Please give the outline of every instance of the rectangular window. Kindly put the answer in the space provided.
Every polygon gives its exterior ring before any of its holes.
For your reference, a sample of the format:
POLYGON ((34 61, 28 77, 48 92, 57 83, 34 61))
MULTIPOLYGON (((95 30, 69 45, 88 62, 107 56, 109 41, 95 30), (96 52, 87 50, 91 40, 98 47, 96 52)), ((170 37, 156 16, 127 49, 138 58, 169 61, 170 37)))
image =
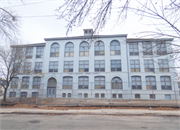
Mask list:
POLYGON ((23 77, 22 80, 21 89, 28 89, 29 87, 29 77, 23 77))
POLYGON ((112 98, 116 98, 116 94, 114 94, 116 93, 112 94, 112 98))
POLYGON ((157 55, 166 55, 167 54, 166 45, 165 43, 157 43, 156 45, 157 51, 157 55))
POLYGON ((62 97, 66 98, 66 93, 62 93, 62 97))
POLYGON ((95 78, 95 89, 105 89, 105 77, 98 76, 96 77, 95 78))
POLYGON ((140 61, 138 60, 130 60, 131 73, 132 72, 140 72, 140 61))
POLYGON ((135 99, 140 99, 140 94, 135 94, 135 99))
POLYGON ((78 89, 88 89, 89 83, 89 78, 85 76, 82 76, 78 78, 78 89))
POLYGON ((36 56, 36 58, 43 58, 44 48, 45 47, 37 47, 36 56))
POLYGON ((18 84, 19 78, 15 77, 14 77, 11 82, 11 89, 14 88, 18 88, 18 84))
POLYGON ((84 98, 88 98, 88 93, 84 93, 84 98))
POLYGON ((72 97, 71 96, 71 93, 68 93, 68 98, 72 97))
POLYGON ((99 98, 99 93, 95 93, 95 98, 99 98))
POLYGON ((79 72, 89 72, 89 61, 79 61, 79 72))
POLYGON ((143 55, 152 55, 153 54, 152 51, 152 44, 150 43, 144 43, 142 44, 143 50, 143 55))
POLYGON ((168 61, 167 59, 159 59, 158 62, 159 68, 159 72, 169 72, 169 68, 168 61))
POLYGON ((105 94, 103 93, 101 93, 101 98, 105 98, 105 94))
POLYGON ((162 76, 160 77, 161 83, 161 89, 164 90, 172 90, 171 83, 171 81, 170 76, 162 76))
POLYGON ((150 94, 150 99, 155 99, 155 94, 150 94))
POLYGON ((58 72, 58 61, 50 61, 49 64, 49 72, 58 72))
POLYGON ((154 72, 154 64, 153 60, 144 60, 145 73, 146 72, 154 72))
POLYGON ((104 72, 105 70, 105 61, 103 60, 95 60, 95 72, 104 72))
POLYGON ((111 60, 111 71, 121 71, 121 60, 111 60))
POLYGON ((131 79, 132 89, 142 89, 141 84, 141 77, 139 76, 132 76, 131 79))
POLYGON ((73 72, 73 61, 64 61, 64 72, 73 72))
POLYGON ((33 47, 27 47, 26 50, 26 58, 28 59, 32 58, 33 52, 33 47))
POLYGON ((122 98, 122 94, 118 94, 118 98, 122 99, 120 98, 122 98))
POLYGON ((31 62, 25 62, 24 65, 24 73, 26 74, 30 73, 31 69, 31 62))
POLYGON ((138 43, 130 43, 129 45, 129 49, 130 55, 139 55, 138 43))
POLYGON ((34 69, 35 73, 41 73, 42 71, 42 62, 36 62, 35 65, 35 71, 34 69))
POLYGON ((33 80, 33 89, 41 88, 40 87, 41 81, 41 77, 34 77, 33 80))
POLYGON ((146 76, 146 89, 149 90, 153 90, 151 89, 156 90, 156 81, 155 76, 146 76))

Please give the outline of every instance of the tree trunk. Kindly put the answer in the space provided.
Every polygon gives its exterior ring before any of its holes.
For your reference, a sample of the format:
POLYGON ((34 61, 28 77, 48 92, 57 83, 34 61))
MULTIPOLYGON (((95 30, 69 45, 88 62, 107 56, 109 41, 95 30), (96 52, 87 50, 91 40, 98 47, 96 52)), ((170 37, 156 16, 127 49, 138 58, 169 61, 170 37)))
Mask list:
POLYGON ((5 88, 3 97, 3 101, 6 101, 6 96, 7 88, 5 88))

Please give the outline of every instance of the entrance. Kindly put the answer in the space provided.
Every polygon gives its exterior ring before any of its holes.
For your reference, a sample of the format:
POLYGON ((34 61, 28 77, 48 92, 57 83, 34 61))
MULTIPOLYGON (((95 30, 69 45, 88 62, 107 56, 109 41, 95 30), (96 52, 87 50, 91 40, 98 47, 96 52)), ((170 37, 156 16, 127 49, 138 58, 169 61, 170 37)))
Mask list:
POLYGON ((57 82, 55 78, 51 78, 48 80, 47 93, 47 97, 56 97, 56 90, 57 82))

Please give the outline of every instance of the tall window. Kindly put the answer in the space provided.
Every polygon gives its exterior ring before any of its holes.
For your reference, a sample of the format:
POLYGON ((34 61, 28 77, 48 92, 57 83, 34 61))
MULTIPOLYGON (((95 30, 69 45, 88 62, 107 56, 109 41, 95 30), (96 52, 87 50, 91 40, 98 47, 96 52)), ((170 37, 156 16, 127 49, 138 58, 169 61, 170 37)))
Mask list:
POLYGON ((141 84, 141 77, 139 76, 132 76, 131 79, 132 89, 142 89, 141 84))
POLYGON ((169 72, 169 68, 168 61, 167 59, 159 59, 158 62, 159 68, 159 72, 169 72))
POLYGON ((83 56, 89 56, 89 44, 86 42, 82 42, 80 45, 80 54, 78 55, 83 56))
POLYGON ((132 72, 140 72, 140 64, 139 60, 130 60, 131 73, 132 72))
POLYGON ((28 89, 29 87, 29 79, 31 78, 27 77, 23 77, 22 80, 21 89, 28 89))
POLYGON ((146 89, 148 90, 152 90, 152 89, 156 90, 156 81, 155 76, 146 76, 146 89))
POLYGON ((11 82, 11 89, 14 88, 18 88, 18 84, 19 78, 18 77, 14 77, 11 82))
POLYGON ((73 43, 67 43, 65 46, 65 57, 73 57, 74 55, 74 47, 73 43))
POLYGON ((121 78, 117 77, 114 77, 111 82, 111 88, 114 89, 122 89, 123 87, 122 86, 122 82, 121 78))
POLYGON ((111 52, 110 51, 111 55, 120 55, 120 43, 117 41, 115 40, 111 42, 110 45, 110 50, 111 52))
POLYGON ((103 60, 95 60, 95 72, 104 72, 105 70, 105 61, 103 60))
POLYGON ((64 72, 73 72, 73 61, 64 61, 64 72))
POLYGON ((72 89, 73 83, 73 78, 69 76, 65 77, 63 77, 63 89, 72 89))
POLYGON ((167 54, 166 45, 165 43, 160 43, 162 42, 156 44, 157 51, 157 55, 163 55, 167 54))
POLYGON ((154 64, 153 60, 144 60, 145 73, 146 72, 154 72, 154 64))
POLYGON ((130 55, 139 55, 138 43, 130 43, 129 45, 129 49, 130 55))
POLYGON ((103 76, 96 76, 95 79, 95 89, 105 89, 105 77, 103 76))
POLYGON ((35 65, 35 73, 41 73, 42 71, 42 62, 36 62, 35 65))
POLYGON ((43 58, 44 48, 45 47, 37 47, 36 56, 36 58, 43 58))
POLYGON ((49 72, 58 72, 58 61, 50 61, 49 64, 49 72))
POLYGON ((89 78, 86 76, 82 76, 78 78, 78 88, 81 89, 88 89, 89 83, 89 78))
POLYGON ((89 72, 89 61, 79 61, 79 72, 89 72))
POLYGON ((30 73, 31 69, 31 62, 25 62, 24 65, 24 73, 26 74, 30 73))
POLYGON ((152 44, 150 43, 144 43, 142 44, 143 50, 143 55, 152 55, 153 54, 152 51, 152 44))
POLYGON ((36 89, 40 87, 41 81, 41 77, 34 77, 33 80, 33 89, 36 89))
POLYGON ((95 56, 105 55, 104 54, 104 43, 101 41, 97 41, 95 44, 95 56))
POLYGON ((160 77, 161 83, 161 89, 164 90, 172 90, 171 84, 171 80, 170 76, 162 76, 160 77))
POLYGON ((32 58, 33 52, 33 47, 27 47, 26 50, 26 57, 27 59, 32 58))
POLYGON ((51 57, 59 57, 59 44, 58 43, 54 43, 51 45, 50 56, 51 57))
POLYGON ((111 71, 121 71, 121 60, 111 60, 111 71))

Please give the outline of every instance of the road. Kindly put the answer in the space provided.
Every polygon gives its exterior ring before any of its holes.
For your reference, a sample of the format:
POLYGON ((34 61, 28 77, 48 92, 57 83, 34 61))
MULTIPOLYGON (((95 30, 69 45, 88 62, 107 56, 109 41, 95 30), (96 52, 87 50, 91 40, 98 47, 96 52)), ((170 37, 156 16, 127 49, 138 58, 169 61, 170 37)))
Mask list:
POLYGON ((89 115, 27 115, 7 114, 1 114, 0 117, 0 130, 180 130, 179 117, 167 117, 147 116, 121 116, 89 115))

